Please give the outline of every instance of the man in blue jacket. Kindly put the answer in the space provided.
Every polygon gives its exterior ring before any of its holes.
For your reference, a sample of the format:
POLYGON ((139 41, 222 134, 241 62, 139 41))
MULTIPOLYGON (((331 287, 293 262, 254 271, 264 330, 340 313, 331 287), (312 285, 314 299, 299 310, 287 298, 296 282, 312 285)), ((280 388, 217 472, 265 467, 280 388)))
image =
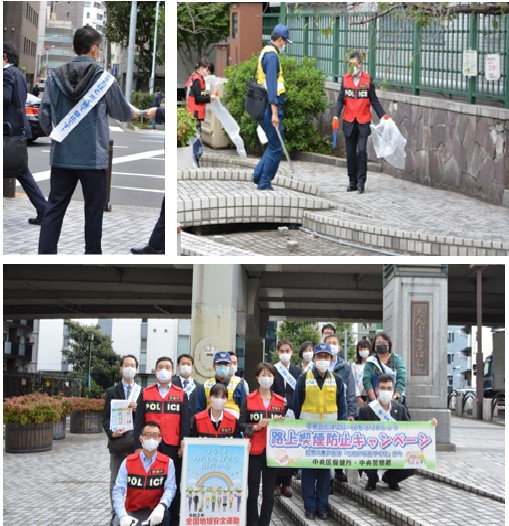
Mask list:
MULTIPOLYGON (((21 105, 23 120, 24 118, 25 138, 31 139, 32 135, 29 123, 25 113, 25 105, 27 97, 27 88, 26 81, 24 77, 17 67, 19 55, 15 47, 12 43, 7 42, 3 44, 3 98, 4 122, 8 122, 12 128, 14 136, 21 136, 21 124, 17 113, 16 90, 19 96, 18 100, 21 105)), ((27 170, 25 174, 17 176, 17 179, 37 212, 37 217, 28 219, 29 224, 40 225, 46 208, 46 201, 30 170, 27 170)))
POLYGON ((279 24, 274 27, 271 37, 271 41, 262 49, 259 59, 256 77, 257 83, 266 87, 268 96, 265 112, 260 125, 266 134, 268 141, 264 154, 255 168, 253 180, 259 190, 273 190, 271 183, 277 172, 281 159, 283 148, 277 133, 278 129, 283 138, 283 128, 282 123, 285 98, 285 87, 283 73, 279 58, 279 54, 287 44, 292 42, 289 38, 289 28, 285 25, 279 24))
POLYGON ((102 36, 89 25, 77 30, 74 36, 73 45, 76 56, 70 62, 52 70, 47 79, 40 110, 40 123, 45 132, 52 138, 50 159, 51 169, 51 188, 48 205, 42 224, 39 242, 39 254, 56 254, 63 220, 68 205, 79 181, 82 187, 85 204, 85 254, 101 254, 102 225, 106 191, 106 171, 108 167, 109 130, 108 116, 123 121, 130 121, 135 115, 114 78, 96 62, 100 56, 102 36))

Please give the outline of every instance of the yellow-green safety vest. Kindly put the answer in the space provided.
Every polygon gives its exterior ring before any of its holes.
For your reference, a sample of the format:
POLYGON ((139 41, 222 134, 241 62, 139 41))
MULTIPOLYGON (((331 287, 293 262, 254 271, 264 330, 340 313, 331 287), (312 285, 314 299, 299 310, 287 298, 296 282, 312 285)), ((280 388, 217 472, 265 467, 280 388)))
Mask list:
MULTIPOLYGON (((257 70, 257 83, 264 86, 267 90, 266 75, 262 67, 262 59, 266 53, 271 52, 278 53, 274 46, 270 45, 266 45, 262 50, 259 58, 257 70)), ((278 96, 285 92, 285 87, 282 67, 280 62, 279 65, 279 71, 277 83, 277 94, 278 96)))
POLYGON ((306 375, 305 386, 306 396, 301 410, 300 419, 307 420, 337 420, 337 414, 338 410, 336 402, 337 386, 334 375, 328 370, 321 390, 319 387, 312 370, 309 370, 306 375))
MULTIPOLYGON (((227 402, 224 409, 229 411, 232 414, 238 419, 240 415, 240 410, 239 406, 234 402, 233 395, 235 390, 242 380, 241 378, 236 376, 231 376, 227 387, 228 395, 227 402)), ((210 404, 209 399, 210 390, 217 382, 215 377, 208 379, 204 384, 204 388, 207 401, 207 409, 210 408, 210 404)))

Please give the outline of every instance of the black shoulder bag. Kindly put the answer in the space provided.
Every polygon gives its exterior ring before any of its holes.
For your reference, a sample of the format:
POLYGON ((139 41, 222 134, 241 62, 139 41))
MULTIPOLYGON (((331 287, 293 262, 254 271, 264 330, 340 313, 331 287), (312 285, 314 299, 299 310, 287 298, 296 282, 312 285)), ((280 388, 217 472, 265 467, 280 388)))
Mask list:
POLYGON ((259 122, 263 119, 268 98, 267 91, 265 87, 257 83, 256 79, 250 78, 247 85, 247 94, 244 106, 248 114, 254 119, 259 122))
POLYGON ((16 105, 17 112, 21 128, 21 136, 14 136, 12 127, 9 122, 4 121, 3 154, 3 178, 13 178, 25 174, 28 169, 28 161, 27 142, 25 134, 24 112, 19 95, 17 80, 15 75, 6 69, 14 78, 14 98, 16 105))

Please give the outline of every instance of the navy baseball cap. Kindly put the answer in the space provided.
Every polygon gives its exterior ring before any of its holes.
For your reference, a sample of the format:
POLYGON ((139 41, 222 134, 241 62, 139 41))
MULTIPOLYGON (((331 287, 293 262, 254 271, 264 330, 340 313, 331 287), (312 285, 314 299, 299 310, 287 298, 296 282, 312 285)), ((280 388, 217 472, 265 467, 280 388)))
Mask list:
POLYGON ((293 43, 291 39, 290 41, 289 34, 289 29, 286 25, 282 24, 277 24, 272 32, 272 35, 279 37, 281 37, 289 43, 293 43))
POLYGON ((318 354, 319 353, 327 353, 333 356, 333 354, 331 348, 328 344, 322 343, 320 343, 314 347, 314 355, 318 354))
POLYGON ((221 351, 223 352, 216 352, 213 359, 213 363, 215 364, 223 362, 226 362, 231 363, 231 357, 229 353, 227 352, 221 351))

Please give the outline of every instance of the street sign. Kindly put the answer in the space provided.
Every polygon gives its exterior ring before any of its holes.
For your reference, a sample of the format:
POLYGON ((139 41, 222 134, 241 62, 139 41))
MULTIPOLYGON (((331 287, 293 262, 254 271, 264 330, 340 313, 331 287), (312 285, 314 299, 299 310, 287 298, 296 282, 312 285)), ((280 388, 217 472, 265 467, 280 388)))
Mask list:
POLYGON ((500 70, 500 54, 487 54, 485 61, 485 75, 487 81, 495 81, 499 80, 501 75, 500 70))

